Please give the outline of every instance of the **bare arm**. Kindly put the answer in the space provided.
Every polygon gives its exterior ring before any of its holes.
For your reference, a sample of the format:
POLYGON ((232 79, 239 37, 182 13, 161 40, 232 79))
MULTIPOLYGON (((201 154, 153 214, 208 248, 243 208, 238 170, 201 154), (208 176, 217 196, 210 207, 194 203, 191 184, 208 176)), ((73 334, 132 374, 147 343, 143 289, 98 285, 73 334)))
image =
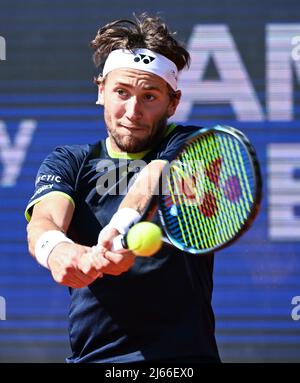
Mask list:
MULTIPOLYGON (((109 257, 105 257, 106 248, 101 248, 98 253, 92 252, 90 247, 84 246, 79 244, 62 242, 55 246, 48 258, 48 264, 54 280, 60 284, 75 288, 80 288, 88 285, 105 273, 113 275, 118 275, 128 270, 134 262, 134 255, 120 254, 111 253, 109 257)), ((27 227, 29 251, 35 258, 35 245, 40 236, 48 230, 59 230, 66 233, 68 229, 74 213, 74 208, 71 202, 65 197, 58 195, 50 195, 34 206, 31 220, 27 227)))
POLYGON ((62 196, 58 195, 51 195, 40 202, 34 206, 31 220, 27 226, 28 240, 28 244, 31 255, 35 256, 34 251, 35 245, 40 236, 46 231, 51 230, 59 230, 66 233, 70 224, 73 214, 74 208, 71 202, 66 198, 62 196))
MULTIPOLYGON (((123 254, 114 253, 110 251, 111 240, 119 234, 115 229, 111 229, 105 236, 103 241, 102 246, 96 254, 88 247, 77 244, 63 243, 58 244, 51 252, 48 259, 48 264, 53 277, 58 283, 72 287, 82 287, 88 285, 104 273, 114 275, 118 275, 130 268, 134 262, 134 255, 130 252, 123 254)), ((54 195, 46 198, 34 206, 31 220, 27 227, 29 251, 34 256, 35 245, 40 236, 45 232, 49 230, 59 230, 66 233, 70 224, 74 212, 74 208, 71 202, 63 196, 58 195, 54 195)), ((152 196, 158 181, 160 175, 166 163, 165 161, 153 161, 144 168, 139 175, 120 205, 119 208, 129 207, 136 210, 142 214, 152 196)))
MULTIPOLYGON (((65 197, 58 195, 50 195, 34 206, 31 220, 27 227, 29 252, 35 257, 35 246, 37 241, 44 232, 51 230, 58 230, 66 233, 70 224, 74 210, 72 203, 65 197)), ((54 280, 61 284, 73 287, 82 287, 92 282, 100 274, 93 269, 87 273, 83 273, 80 260, 83 254, 87 253, 88 249, 87 247, 71 243, 63 242, 55 246, 48 258, 48 264, 54 280)))

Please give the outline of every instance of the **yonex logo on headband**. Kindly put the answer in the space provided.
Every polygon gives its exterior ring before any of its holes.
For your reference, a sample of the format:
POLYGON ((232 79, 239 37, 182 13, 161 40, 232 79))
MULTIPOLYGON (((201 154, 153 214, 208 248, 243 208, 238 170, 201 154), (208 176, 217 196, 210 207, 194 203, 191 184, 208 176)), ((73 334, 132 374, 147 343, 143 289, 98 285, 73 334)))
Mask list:
POLYGON ((135 56, 134 59, 135 62, 138 62, 142 60, 144 64, 148 64, 152 62, 154 59, 155 61, 155 57, 154 57, 147 55, 139 54, 135 56))
POLYGON ((104 66, 102 75, 104 79, 110 71, 120 68, 132 68, 152 73, 162 78, 171 86, 175 92, 177 88, 177 81, 178 71, 175 63, 170 60, 166 57, 156 52, 144 48, 140 48, 133 51, 122 49, 114 50, 109 54, 104 66))

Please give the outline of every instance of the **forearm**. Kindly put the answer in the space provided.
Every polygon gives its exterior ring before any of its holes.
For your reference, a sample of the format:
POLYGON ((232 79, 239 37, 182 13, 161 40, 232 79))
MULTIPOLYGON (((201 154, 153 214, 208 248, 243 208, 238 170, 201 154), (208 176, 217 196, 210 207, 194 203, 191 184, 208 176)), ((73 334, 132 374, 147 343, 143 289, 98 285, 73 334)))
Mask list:
POLYGON ((42 217, 31 221, 27 226, 27 231, 28 245, 29 251, 32 256, 35 256, 35 247, 36 243, 43 233, 50 230, 58 230, 64 232, 64 229, 55 223, 49 218, 42 217))
POLYGON ((109 260, 104 257, 104 253, 101 249, 97 252, 92 252, 90 247, 84 246, 73 242, 64 235, 67 231, 71 222, 74 210, 73 204, 66 198, 58 195, 53 195, 46 198, 34 206, 30 223, 27 225, 29 251, 41 265, 49 269, 55 281, 63 285, 75 288, 80 288, 88 285, 105 273, 113 275, 118 275, 128 269, 134 260, 123 259, 126 257, 118 254, 112 254, 109 260))
POLYGON ((64 197, 58 195, 54 195, 47 198, 38 203, 33 207, 32 216, 30 221, 27 227, 28 241, 29 252, 35 257, 35 247, 38 240, 45 232, 54 230, 66 233, 70 224, 73 214, 74 208, 70 201, 64 197))

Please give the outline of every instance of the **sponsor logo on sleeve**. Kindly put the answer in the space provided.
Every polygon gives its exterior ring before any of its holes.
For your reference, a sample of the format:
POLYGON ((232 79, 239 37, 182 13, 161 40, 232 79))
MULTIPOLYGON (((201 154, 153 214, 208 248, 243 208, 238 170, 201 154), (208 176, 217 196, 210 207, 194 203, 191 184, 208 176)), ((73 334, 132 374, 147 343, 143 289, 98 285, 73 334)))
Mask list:
POLYGON ((37 185, 40 181, 47 182, 60 183, 61 181, 61 177, 57 175, 48 174, 44 174, 42 175, 37 177, 35 185, 37 185))
POLYGON ((33 199, 40 194, 46 190, 51 189, 52 189, 54 185, 52 184, 48 184, 50 185, 44 185, 41 187, 37 189, 32 198, 33 199))

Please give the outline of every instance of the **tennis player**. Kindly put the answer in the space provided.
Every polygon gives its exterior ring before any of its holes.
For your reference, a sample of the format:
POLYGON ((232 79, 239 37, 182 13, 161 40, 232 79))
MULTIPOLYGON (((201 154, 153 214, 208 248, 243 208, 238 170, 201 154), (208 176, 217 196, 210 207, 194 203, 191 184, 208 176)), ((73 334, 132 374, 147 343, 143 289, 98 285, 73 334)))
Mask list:
POLYGON ((111 251, 111 240, 139 219, 156 179, 165 165, 189 135, 200 127, 168 124, 168 118, 174 114, 180 101, 181 93, 177 88, 178 73, 189 64, 189 54, 173 35, 161 18, 143 15, 132 20, 116 20, 99 29, 91 45, 94 51, 94 59, 99 75, 96 80, 98 87, 98 103, 104 106, 104 117, 108 134, 107 138, 96 143, 58 147, 42 163, 38 172, 35 191, 27 206, 29 251, 43 267, 48 268, 56 282, 69 287, 71 302, 69 314, 69 332, 72 352, 66 362, 136 362, 140 361, 189 362, 220 362, 216 344, 214 316, 211 304, 213 284, 213 255, 203 257, 186 254, 174 248, 164 247, 152 257, 136 257, 130 252, 120 253, 111 251), (141 186, 150 178, 152 182, 141 192, 141 186), (95 253, 90 248, 98 243, 99 232, 99 251, 95 253))

